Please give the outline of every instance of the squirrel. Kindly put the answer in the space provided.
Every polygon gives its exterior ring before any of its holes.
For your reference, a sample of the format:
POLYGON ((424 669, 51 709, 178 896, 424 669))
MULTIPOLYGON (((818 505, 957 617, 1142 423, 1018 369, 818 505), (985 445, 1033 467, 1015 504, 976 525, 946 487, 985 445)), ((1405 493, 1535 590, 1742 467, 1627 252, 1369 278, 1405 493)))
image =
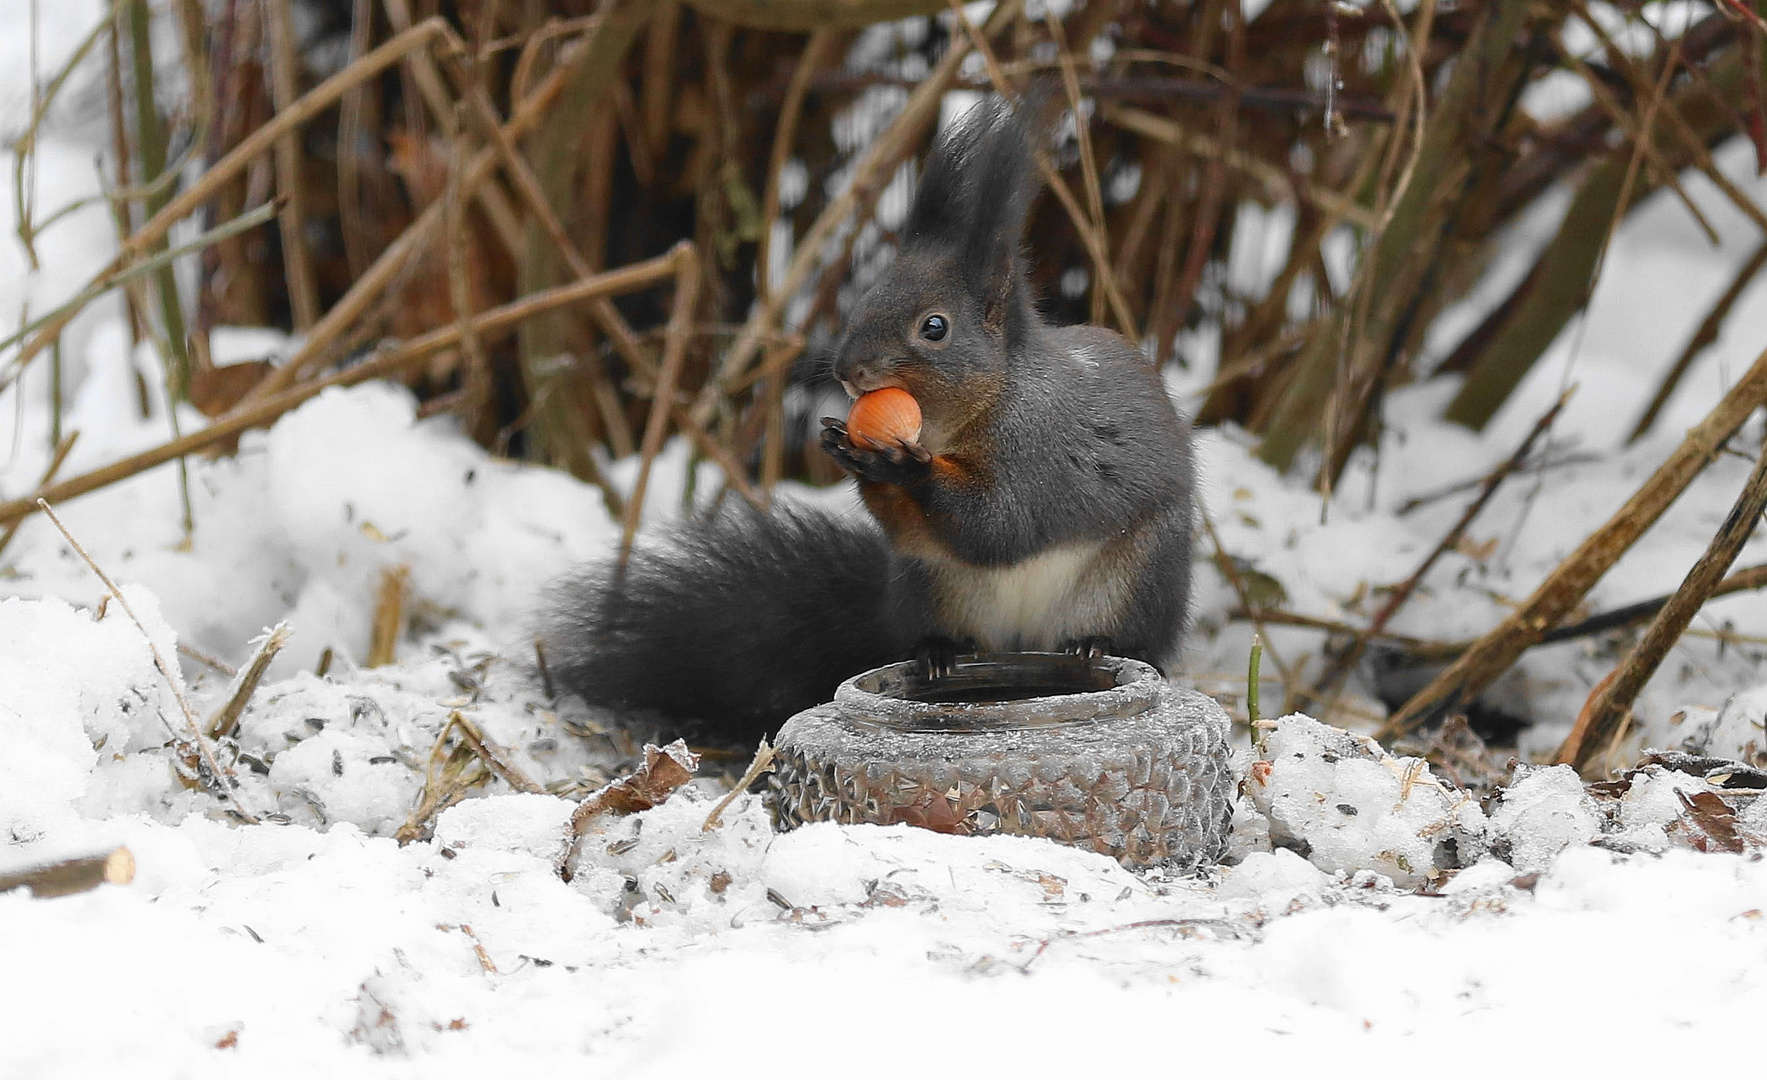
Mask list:
POLYGON ((545 629, 557 682, 590 702, 624 712, 647 711, 698 737, 751 742, 802 709, 827 701, 842 680, 873 667, 916 657, 935 675, 949 670, 957 654, 976 651, 1061 651, 1132 656, 1168 672, 1176 659, 1188 609, 1194 478, 1189 432, 1154 367, 1128 339, 1101 326, 1051 326, 1040 316, 1029 281, 1021 234, 1040 186, 1027 109, 990 97, 947 128, 928 156, 893 263, 856 303, 833 361, 833 374, 852 397, 891 386, 910 393, 922 412, 919 438, 854 439, 843 421, 824 418, 820 446, 853 476, 872 520, 777 506, 767 514, 736 507, 674 528, 634 550, 623 574, 610 561, 577 571, 553 596, 545 629))

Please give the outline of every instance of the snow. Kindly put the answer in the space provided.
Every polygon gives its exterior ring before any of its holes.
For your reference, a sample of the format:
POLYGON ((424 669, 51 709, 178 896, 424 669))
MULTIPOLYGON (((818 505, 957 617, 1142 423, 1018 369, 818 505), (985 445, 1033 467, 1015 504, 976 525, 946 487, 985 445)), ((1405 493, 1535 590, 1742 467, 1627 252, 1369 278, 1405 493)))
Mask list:
MULTIPOLYGON (((1299 713, 1274 722, 1262 753, 1240 750, 1245 781, 1229 864, 1189 877, 1131 873, 1104 857, 1035 839, 949 837, 903 827, 814 825, 781 836, 748 795, 703 827, 740 761, 718 764, 651 811, 595 820, 564 880, 573 801, 631 768, 643 738, 575 702, 549 700, 530 673, 530 613, 547 580, 612 546, 618 532, 595 490, 559 473, 494 459, 396 387, 371 385, 323 393, 222 459, 189 461, 189 534, 176 469, 160 468, 58 508, 71 530, 118 582, 145 635, 106 592, 43 517, 27 520, 0 562, 0 871, 127 844, 139 864, 134 882, 55 900, 0 893, 0 1077, 298 1075, 434 1077, 671 1070, 743 1076, 807 1067, 860 1075, 985 1069, 1041 1076, 1188 1066, 1366 1072, 1367 1058, 1271 1043, 1270 1035, 1423 1037, 1448 1072, 1580 1057, 1603 1036, 1645 1060, 1686 1038, 1746 1034, 1767 1004, 1767 798, 1727 785, 1730 766, 1683 772, 1660 759, 1598 790, 1543 762, 1617 652, 1602 642, 1567 643, 1527 655, 1507 691, 1538 719, 1500 791, 1463 792, 1445 771, 1299 713), (179 651, 180 644, 239 667, 275 624, 293 633, 238 722, 236 804, 263 822, 243 825, 187 774, 169 741, 184 723, 180 694, 206 720, 234 682, 179 651), (363 668, 377 582, 408 567, 414 628, 391 665, 363 668), (517 792, 441 736, 463 720, 543 792, 517 792), (470 782, 415 840, 399 842, 432 773, 470 782)), ((1198 440, 1208 508, 1226 549, 1295 613, 1359 624, 1448 529, 1468 495, 1406 503, 1481 476, 1508 455, 1568 377, 1583 382, 1553 439, 1555 457, 1587 456, 1510 482, 1392 624, 1396 633, 1453 641, 1485 630, 1623 500, 1756 351, 1767 289, 1754 287, 1648 439, 1621 449, 1625 423, 1754 239, 1703 177, 1686 182, 1727 241, 1712 253, 1673 200, 1656 199, 1617 234, 1586 335, 1569 333, 1484 434, 1435 421, 1453 385, 1426 383, 1394 394, 1380 460, 1359 459, 1333 506, 1257 461, 1241 432, 1211 431, 1198 440)), ((1642 696, 1629 753, 1645 746, 1762 766, 1767 683, 1758 639, 1687 638, 1642 696)), ((78 319, 65 338, 73 475, 163 441, 171 431, 152 350, 132 350, 108 301, 78 319)), ((1717 461, 1589 598, 1594 612, 1673 589, 1728 509, 1749 463, 1717 461)), ((39 240, 40 270, 0 243, 0 312, 41 312, 75 291, 115 245, 102 206, 63 219, 39 240)), ((1185 678, 1240 709, 1249 634, 1227 581, 1201 570, 1185 678)), ((42 362, 0 395, 0 496, 32 490, 51 453, 42 362)), ((97 192, 77 92, 39 154, 39 191, 64 199, 97 192)), ((688 447, 676 440, 660 456, 643 512, 651 523, 682 513, 688 447)), ((42 5, 47 71, 101 14, 102 4, 42 5)), ((1319 670, 1321 634, 1271 625, 1264 699, 1279 696, 1274 659, 1319 670)), ((1758 594, 1714 602, 1695 628, 1762 634, 1758 594)), ((223 328, 214 341, 222 361, 286 352, 280 334, 223 328)), ((1332 722, 1364 729, 1385 713, 1374 687, 1354 683, 1332 722)), ((1545 200, 1500 261, 1522 267, 1562 207, 1545 200)), ((17 125, 23 74, 0 79, 0 120, 17 125)), ((1467 326, 1503 289, 1483 288, 1450 317, 1467 326)), ((1718 158, 1751 191, 1765 191, 1733 146, 1718 158)), ((785 495, 850 511, 851 490, 785 495)), ((6 71, 28 70, 25 35, 11 36, 6 71)), ((720 477, 703 462, 691 491, 710 499, 720 477)), ((1249 249, 1232 263, 1249 281, 1266 268, 1249 249)), ((1179 394, 1213 376, 1201 352, 1179 394)), ((629 491, 637 463, 609 469, 629 491)), ((1270 244, 1276 217, 1246 243, 1270 244)))
POLYGON ((1297 713, 1278 721, 1244 781, 1254 807, 1269 820, 1270 841, 1280 845, 1299 845, 1316 866, 1333 873, 1375 872, 1399 886, 1416 887, 1476 857, 1483 848, 1489 823, 1474 798, 1439 782, 1422 759, 1393 757, 1370 738, 1334 728, 1297 713))

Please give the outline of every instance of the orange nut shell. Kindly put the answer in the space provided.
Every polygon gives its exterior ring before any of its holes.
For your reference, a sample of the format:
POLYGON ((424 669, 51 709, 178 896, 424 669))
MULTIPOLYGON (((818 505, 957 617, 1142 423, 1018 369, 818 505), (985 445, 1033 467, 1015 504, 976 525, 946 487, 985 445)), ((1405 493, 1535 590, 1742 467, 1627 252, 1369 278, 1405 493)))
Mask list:
POLYGON ((906 391, 893 387, 887 387, 861 395, 852 405, 846 423, 849 438, 855 443, 881 449, 892 445, 896 441, 912 443, 918 442, 922 429, 922 413, 916 400, 906 391))

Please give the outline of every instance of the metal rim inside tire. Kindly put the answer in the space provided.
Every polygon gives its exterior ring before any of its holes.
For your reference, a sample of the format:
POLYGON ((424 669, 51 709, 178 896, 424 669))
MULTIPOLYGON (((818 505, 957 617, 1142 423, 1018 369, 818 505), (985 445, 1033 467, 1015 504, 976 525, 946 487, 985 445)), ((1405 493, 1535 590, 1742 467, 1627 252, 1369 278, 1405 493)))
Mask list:
POLYGON ((952 674, 928 683, 915 664, 890 665, 847 679, 830 703, 795 715, 779 733, 775 768, 768 778, 768 802, 781 829, 815 821, 886 824, 907 823, 951 833, 1036 835, 1110 854, 1128 866, 1173 865, 1189 867, 1216 860, 1225 849, 1233 793, 1224 710, 1201 694, 1169 686, 1150 665, 1124 658, 1034 654, 996 654, 962 659, 952 674))

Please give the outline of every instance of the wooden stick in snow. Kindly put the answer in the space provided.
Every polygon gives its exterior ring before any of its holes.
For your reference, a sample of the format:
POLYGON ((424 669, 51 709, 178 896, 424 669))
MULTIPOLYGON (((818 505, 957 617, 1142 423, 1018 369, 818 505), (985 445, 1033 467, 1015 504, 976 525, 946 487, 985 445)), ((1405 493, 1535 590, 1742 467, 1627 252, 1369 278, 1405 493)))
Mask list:
POLYGON ((92 890, 103 884, 127 885, 133 880, 136 862, 128 848, 120 846, 102 854, 59 861, 44 865, 0 873, 0 894, 22 887, 31 888, 33 897, 39 899, 69 895, 92 890))

